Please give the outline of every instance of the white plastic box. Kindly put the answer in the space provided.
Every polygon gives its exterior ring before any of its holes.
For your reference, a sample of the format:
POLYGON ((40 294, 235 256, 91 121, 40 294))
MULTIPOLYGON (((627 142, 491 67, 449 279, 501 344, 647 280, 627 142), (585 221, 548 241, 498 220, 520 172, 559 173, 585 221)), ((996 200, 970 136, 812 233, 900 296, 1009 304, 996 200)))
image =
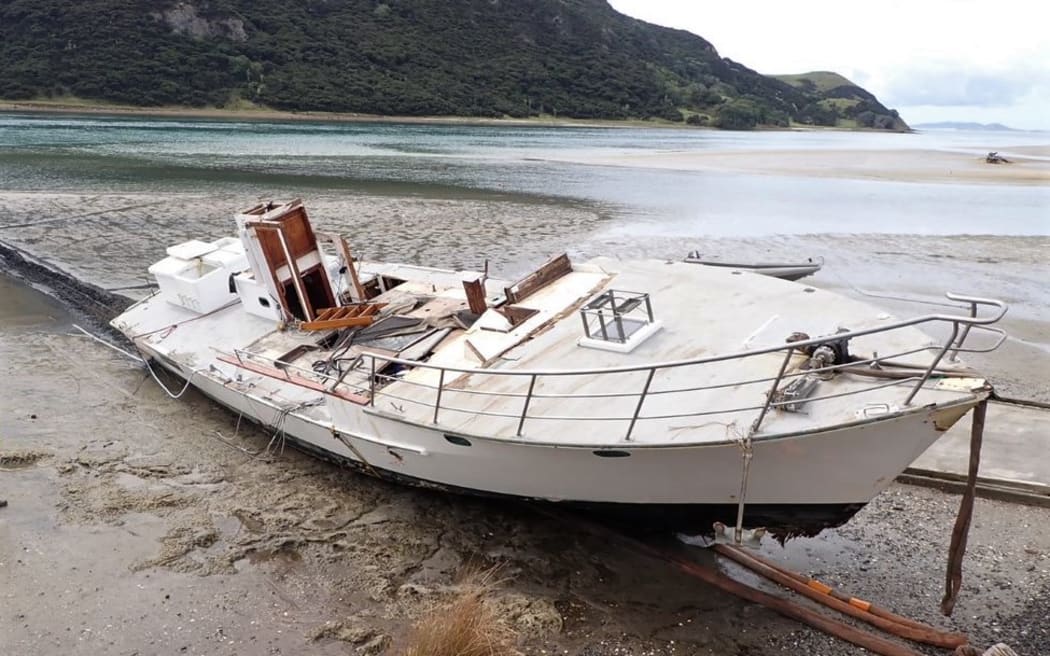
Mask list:
POLYGON ((239 239, 223 238, 210 243, 193 240, 166 249, 169 256, 149 267, 149 272, 156 278, 162 298, 170 303, 202 314, 216 310, 236 299, 238 295, 230 292, 230 276, 248 268, 248 262, 239 239))

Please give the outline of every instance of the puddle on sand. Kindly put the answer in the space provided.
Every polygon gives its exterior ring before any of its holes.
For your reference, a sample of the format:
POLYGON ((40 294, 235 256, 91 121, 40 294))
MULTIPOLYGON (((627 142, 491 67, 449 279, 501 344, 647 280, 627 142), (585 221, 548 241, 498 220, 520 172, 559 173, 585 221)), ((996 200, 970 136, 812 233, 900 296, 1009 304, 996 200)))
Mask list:
POLYGON ((0 331, 47 330, 63 329, 72 325, 74 320, 59 301, 17 279, 0 272, 0 331))

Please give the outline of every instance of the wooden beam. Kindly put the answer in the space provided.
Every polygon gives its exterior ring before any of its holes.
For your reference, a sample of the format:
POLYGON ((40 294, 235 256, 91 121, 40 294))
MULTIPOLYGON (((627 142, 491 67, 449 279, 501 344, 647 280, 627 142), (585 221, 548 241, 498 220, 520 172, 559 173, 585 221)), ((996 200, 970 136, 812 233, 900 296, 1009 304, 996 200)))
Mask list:
POLYGON ((347 281, 354 291, 356 295, 355 301, 366 301, 369 297, 364 287, 360 281, 354 260, 351 253, 349 245, 343 236, 333 233, 321 233, 319 236, 326 239, 332 243, 345 264, 347 281))
POLYGON ((486 293, 483 278, 479 278, 473 281, 464 281, 462 282, 466 295, 470 311, 474 314, 479 315, 484 313, 488 307, 486 297, 486 293))
POLYGON ((567 254, 564 253, 549 260, 536 270, 505 289, 505 293, 508 305, 520 302, 524 299, 572 271, 572 266, 567 254))

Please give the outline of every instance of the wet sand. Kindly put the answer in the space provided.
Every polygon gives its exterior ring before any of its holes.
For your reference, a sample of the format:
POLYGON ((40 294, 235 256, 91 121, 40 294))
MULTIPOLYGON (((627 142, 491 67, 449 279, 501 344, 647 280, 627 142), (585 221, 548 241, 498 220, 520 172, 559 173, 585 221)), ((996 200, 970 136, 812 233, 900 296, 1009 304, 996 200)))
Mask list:
MULTIPOLYGON (((432 603, 447 596, 465 569, 498 565, 507 580, 494 597, 504 616, 521 634, 523 653, 614 654, 855 654, 857 649, 682 577, 668 566, 619 549, 605 540, 517 507, 399 487, 357 475, 272 444, 269 433, 247 425, 192 392, 178 402, 169 399, 123 356, 64 328, 71 320, 30 289, 4 283, 2 303, 31 308, 28 313, 0 324, 0 355, 6 374, 0 405, 0 496, 11 504, 0 512, 0 629, 5 654, 153 653, 396 654, 412 621, 432 603)), ((975 645, 1006 641, 1025 655, 1040 653, 1050 637, 1050 511, 978 499, 966 565, 965 584, 954 619, 939 618, 936 608, 956 498, 932 490, 894 485, 845 527, 787 545, 765 544, 766 555, 856 594, 936 625, 970 632, 975 645)), ((753 582, 752 576, 725 565, 732 574, 753 582)))
POLYGON ((911 149, 879 150, 814 149, 798 150, 748 150, 650 153, 634 155, 600 156, 552 160, 582 164, 694 171, 727 171, 775 175, 903 181, 911 182, 1021 184, 1032 185, 1050 184, 1050 158, 1045 157, 1046 147, 997 148, 991 143, 985 152, 998 151, 1011 160, 1007 164, 987 164, 982 153, 911 149))

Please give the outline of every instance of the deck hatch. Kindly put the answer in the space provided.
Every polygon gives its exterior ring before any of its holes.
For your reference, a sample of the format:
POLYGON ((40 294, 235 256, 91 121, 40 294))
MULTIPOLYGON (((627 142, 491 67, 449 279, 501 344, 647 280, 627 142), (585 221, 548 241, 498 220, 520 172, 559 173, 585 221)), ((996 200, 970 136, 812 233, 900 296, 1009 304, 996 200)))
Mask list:
POLYGON ((579 346, 619 352, 629 352, 658 331, 662 324, 654 318, 651 300, 647 293, 608 290, 597 296, 582 307, 580 311, 585 336, 579 340, 579 346))

